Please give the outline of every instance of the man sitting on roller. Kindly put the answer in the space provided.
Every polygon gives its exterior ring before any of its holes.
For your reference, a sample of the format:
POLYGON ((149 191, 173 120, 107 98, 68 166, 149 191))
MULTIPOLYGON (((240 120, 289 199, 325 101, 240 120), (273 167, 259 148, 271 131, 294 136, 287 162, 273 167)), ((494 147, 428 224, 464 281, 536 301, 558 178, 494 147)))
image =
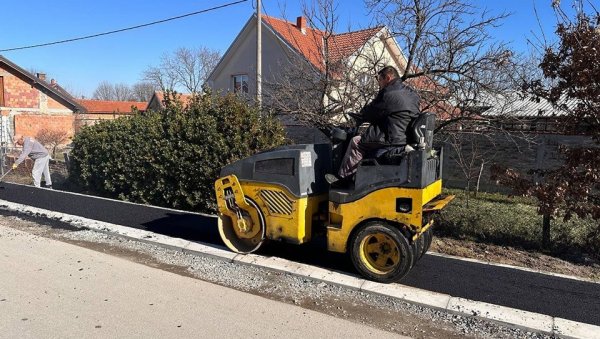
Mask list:
POLYGON ((386 66, 378 72, 377 80, 380 89, 376 97, 359 112, 363 120, 371 124, 362 135, 356 136, 352 139, 343 159, 337 175, 331 174, 326 174, 326 179, 329 184, 342 185, 348 182, 356 171, 360 162, 366 154, 378 156, 390 149, 406 145, 406 130, 411 120, 417 117, 420 112, 419 107, 420 98, 413 89, 403 84, 396 69, 391 66, 386 66))

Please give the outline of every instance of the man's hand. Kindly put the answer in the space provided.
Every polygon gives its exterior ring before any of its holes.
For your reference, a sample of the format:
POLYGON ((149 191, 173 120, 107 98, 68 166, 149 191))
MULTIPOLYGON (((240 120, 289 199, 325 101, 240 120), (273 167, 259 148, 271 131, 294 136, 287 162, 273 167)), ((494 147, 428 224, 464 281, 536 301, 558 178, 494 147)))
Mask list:
POLYGON ((12 169, 15 170, 18 166, 16 163, 12 165, 12 169))

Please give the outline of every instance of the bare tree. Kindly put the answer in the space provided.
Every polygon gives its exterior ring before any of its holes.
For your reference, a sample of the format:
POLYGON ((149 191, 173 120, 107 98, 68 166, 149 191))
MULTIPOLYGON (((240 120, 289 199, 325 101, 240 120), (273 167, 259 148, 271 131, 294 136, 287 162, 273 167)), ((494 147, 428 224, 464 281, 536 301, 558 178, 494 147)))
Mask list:
MULTIPOLYGON (((164 68, 161 62, 161 66, 157 67, 153 66, 149 66, 143 73, 143 77, 144 81, 148 81, 163 91, 173 91, 177 83, 176 76, 170 69, 164 68)), ((164 61, 165 56, 163 56, 164 61)))
POLYGON ((107 81, 102 81, 98 86, 94 92, 92 98, 97 100, 118 101, 132 101, 136 100, 137 94, 132 87, 124 83, 113 84, 107 81))
MULTIPOLYGON (((492 40, 490 30, 498 27, 509 14, 492 15, 463 0, 369 0, 365 1, 377 18, 376 38, 349 44, 344 38, 360 39, 360 34, 335 34, 337 23, 337 6, 335 0, 314 0, 303 5, 303 12, 312 28, 307 30, 305 35, 313 40, 316 48, 303 57, 292 55, 279 66, 285 71, 271 79, 264 79, 266 100, 276 111, 293 115, 296 121, 318 126, 335 124, 340 113, 360 109, 377 91, 375 79, 376 72, 383 66, 389 64, 399 65, 402 78, 420 93, 423 104, 422 109, 436 112, 443 122, 439 123, 438 130, 466 120, 481 119, 481 112, 490 104, 484 101, 491 97, 498 102, 500 97, 519 90, 523 79, 528 73, 521 56, 515 53, 504 44, 492 40), (361 49, 348 52, 347 47, 363 44, 361 49), (385 48, 396 48, 392 53, 386 53, 385 48)), ((507 106, 507 114, 498 114, 493 119, 501 119, 509 115, 507 106)))
POLYGON ((133 100, 134 94, 133 96, 133 92, 131 89, 128 85, 123 83, 119 83, 114 85, 114 99, 112 100, 119 101, 129 101, 133 100))
POLYGON ((200 92, 204 83, 214 68, 221 58, 220 52, 204 47, 193 49, 183 47, 170 54, 163 54, 160 65, 156 67, 152 66, 148 67, 143 74, 143 79, 164 91, 171 90, 182 89, 190 93, 196 93, 200 92))
POLYGON ((454 131, 451 133, 444 133, 443 138, 445 145, 450 146, 445 148, 445 152, 449 152, 449 158, 454 161, 459 172, 466 182, 465 189, 467 199, 465 207, 469 207, 469 198, 471 191, 476 196, 479 191, 480 184, 484 170, 496 160, 500 147, 496 144, 502 141, 510 141, 505 138, 506 135, 488 131, 485 133, 478 132, 476 128, 469 128, 462 131, 454 131))
POLYGON ((59 145, 63 145, 68 139, 68 133, 63 130, 44 128, 39 130, 35 138, 38 141, 45 146, 51 148, 52 152, 52 157, 55 158, 56 150, 59 145))
POLYGON ((132 94, 135 101, 145 102, 149 101, 156 90, 160 89, 150 82, 146 81, 136 83, 132 87, 132 94))
POLYGON ((405 62, 404 74, 402 78, 412 84, 420 93, 425 105, 424 109, 431 109, 447 117, 438 125, 438 130, 464 120, 470 120, 479 116, 480 111, 471 109, 482 105, 480 98, 500 96, 518 89, 522 75, 519 57, 506 44, 494 41, 490 34, 491 30, 500 26, 509 13, 494 15, 479 8, 471 2, 462 0, 391 0, 387 1, 365 0, 380 22, 391 29, 393 38, 403 47, 405 62))
POLYGON ((115 92, 114 85, 111 83, 107 81, 102 81, 97 87, 92 95, 93 99, 100 100, 114 100, 115 96, 115 92))

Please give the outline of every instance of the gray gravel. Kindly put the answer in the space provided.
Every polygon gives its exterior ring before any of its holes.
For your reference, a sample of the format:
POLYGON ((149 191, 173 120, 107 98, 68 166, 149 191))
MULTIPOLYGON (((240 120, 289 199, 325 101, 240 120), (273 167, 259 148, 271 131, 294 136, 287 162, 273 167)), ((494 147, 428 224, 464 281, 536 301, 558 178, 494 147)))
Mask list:
MULTIPOLYGON (((256 267, 233 263, 179 250, 158 246, 154 244, 103 233, 72 227, 62 222, 30 217, 0 215, 0 224, 20 229, 42 236, 57 239, 125 258, 143 264, 273 299, 354 321, 367 324, 392 332, 417 338, 461 338, 465 337, 482 338, 554 338, 548 335, 528 332, 472 317, 467 317, 411 304, 392 298, 370 294, 284 273, 276 272, 256 267)), ((1 210, 1 214, 9 213, 1 210)))

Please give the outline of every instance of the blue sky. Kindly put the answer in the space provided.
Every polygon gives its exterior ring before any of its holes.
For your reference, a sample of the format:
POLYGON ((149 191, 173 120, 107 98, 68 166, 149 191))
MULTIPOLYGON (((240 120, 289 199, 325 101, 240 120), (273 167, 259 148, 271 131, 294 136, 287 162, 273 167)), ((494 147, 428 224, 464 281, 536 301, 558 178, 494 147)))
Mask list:
MULTIPOLYGON (((233 6, 161 24, 107 36, 52 46, 0 53, 25 69, 45 72, 74 94, 89 97, 100 82, 125 83, 130 85, 140 80, 142 72, 149 66, 158 66, 162 54, 171 52, 180 47, 195 47, 204 46, 224 52, 255 10, 251 0, 233 6)), ((0 50, 61 40, 104 32, 142 24, 226 4, 231 0, 125 0, 105 0, 101 1, 61 0, 51 2, 43 0, 4 1, 2 5, 2 33, 0 37, 0 50)), ((506 11, 514 14, 492 33, 499 40, 507 42, 520 51, 527 52, 526 39, 541 31, 532 8, 537 7, 545 33, 552 36, 555 20, 550 6, 551 0, 480 0, 473 3, 494 13, 506 11)), ((349 25, 354 29, 367 27, 372 21, 362 0, 338 0, 339 31, 345 31, 349 25)), ((301 13, 300 1, 262 0, 265 9, 263 13, 292 20, 301 13)))

